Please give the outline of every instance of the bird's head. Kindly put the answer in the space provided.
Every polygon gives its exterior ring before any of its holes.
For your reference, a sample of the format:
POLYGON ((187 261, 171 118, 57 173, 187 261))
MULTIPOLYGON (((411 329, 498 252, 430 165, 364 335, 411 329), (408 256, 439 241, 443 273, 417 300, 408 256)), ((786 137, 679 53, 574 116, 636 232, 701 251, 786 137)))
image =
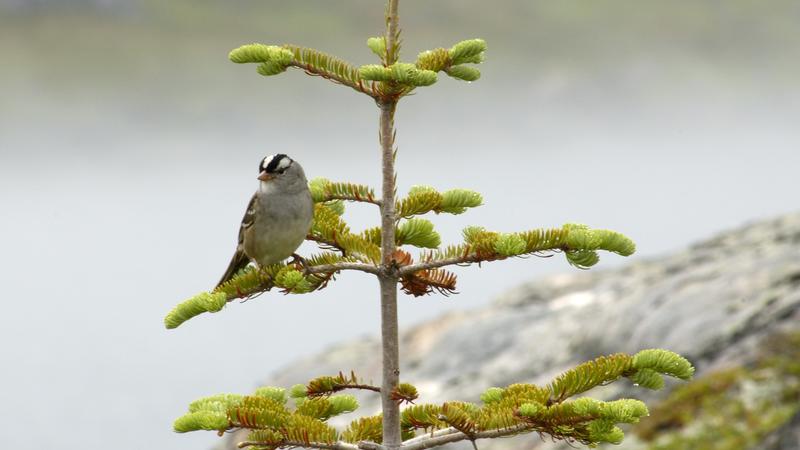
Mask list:
POLYGON ((289 187, 296 184, 305 186, 307 182, 303 170, 300 165, 285 154, 277 154, 267 156, 259 163, 259 174, 257 178, 261 181, 262 188, 266 188, 269 186, 280 186, 289 187))

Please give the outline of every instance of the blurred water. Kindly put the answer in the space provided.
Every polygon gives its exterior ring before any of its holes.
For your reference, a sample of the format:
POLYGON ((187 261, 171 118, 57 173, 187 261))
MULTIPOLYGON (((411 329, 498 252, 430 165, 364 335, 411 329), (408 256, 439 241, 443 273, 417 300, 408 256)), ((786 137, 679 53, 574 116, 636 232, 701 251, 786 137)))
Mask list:
MULTIPOLYGON (((0 317, 0 348, 2 352, 0 444, 3 448, 200 448, 214 442, 213 435, 179 436, 170 432, 170 423, 196 397, 222 391, 245 392, 282 363, 344 339, 377 332, 377 286, 363 274, 344 274, 327 290, 303 297, 269 294, 166 332, 160 320, 181 299, 212 286, 228 262, 245 202, 254 189, 257 162, 265 153, 287 152, 301 162, 309 175, 378 185, 377 110, 368 99, 293 72, 265 81, 250 68, 226 63, 225 52, 241 43, 270 40, 309 43, 364 63, 371 62, 362 38, 380 31, 382 8, 359 0, 351 10, 323 2, 231 2, 236 8, 205 1, 188 10, 185 2, 92 2, 24 4, 7 0, 0 4, 0 52, 5 62, 0 72, 0 242, 5 311, 0 317)), ((800 110, 797 78, 798 31, 783 25, 798 17, 792 2, 772 2, 770 11, 747 2, 599 2, 591 8, 579 2, 523 2, 506 0, 479 14, 475 2, 404 2, 406 55, 424 49, 423 41, 446 45, 472 35, 486 36, 491 48, 482 80, 468 85, 447 79, 405 100, 397 116, 400 192, 415 184, 474 188, 484 193, 486 205, 462 217, 434 217, 446 241, 456 241, 464 225, 477 224, 504 231, 577 222, 623 231, 637 241, 640 251, 633 259, 673 250, 722 228, 797 209, 800 133, 795 129, 800 110)), ((401 321, 405 326, 445 311, 476 306, 518 282, 569 268, 559 256, 459 269, 459 296, 401 300, 401 321)), ((353 206, 347 214, 355 228, 378 223, 372 208, 353 206)), ((622 258, 604 255, 601 267, 621 264, 622 258)))

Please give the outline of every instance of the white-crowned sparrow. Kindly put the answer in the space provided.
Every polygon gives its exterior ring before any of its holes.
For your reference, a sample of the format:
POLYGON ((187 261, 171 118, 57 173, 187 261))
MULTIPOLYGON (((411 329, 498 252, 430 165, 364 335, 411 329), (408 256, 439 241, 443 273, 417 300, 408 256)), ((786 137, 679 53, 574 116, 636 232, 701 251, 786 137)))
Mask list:
POLYGON ((241 224, 236 251, 228 267, 217 286, 227 281, 252 261, 262 266, 277 263, 291 256, 304 240, 311 226, 314 208, 306 177, 300 165, 284 154, 266 156, 259 165, 259 174, 260 186, 250 201, 241 224))

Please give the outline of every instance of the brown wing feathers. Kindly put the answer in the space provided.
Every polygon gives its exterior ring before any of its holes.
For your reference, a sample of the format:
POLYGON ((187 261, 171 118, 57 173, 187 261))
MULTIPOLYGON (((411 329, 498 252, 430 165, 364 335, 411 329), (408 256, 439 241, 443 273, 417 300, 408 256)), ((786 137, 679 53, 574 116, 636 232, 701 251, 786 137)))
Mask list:
POLYGON ((244 253, 244 231, 250 226, 252 226, 255 220, 255 209, 257 194, 251 198, 241 223, 239 233, 237 249, 232 258, 227 269, 216 286, 217 287, 229 280, 238 272, 244 268, 249 264, 250 258, 244 253))

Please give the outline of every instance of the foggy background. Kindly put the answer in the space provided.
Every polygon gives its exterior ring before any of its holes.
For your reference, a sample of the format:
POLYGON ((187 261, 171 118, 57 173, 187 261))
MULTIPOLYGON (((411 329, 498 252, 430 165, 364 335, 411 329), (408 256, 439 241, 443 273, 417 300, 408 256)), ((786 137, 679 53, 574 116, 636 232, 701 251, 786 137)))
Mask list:
MULTIPOLYGON (((384 5, 379 1, 0 0, 0 278, 4 287, 0 323, 0 447, 11 449, 200 449, 218 442, 213 433, 173 434, 171 424, 195 398, 219 392, 249 392, 272 371, 298 357, 345 339, 379 333, 377 283, 362 273, 345 273, 327 289, 310 295, 286 296, 274 293, 197 318, 170 332, 161 319, 179 301, 213 286, 229 262, 243 210, 255 187, 258 161, 267 154, 285 152, 300 162, 309 176, 379 185, 378 110, 368 97, 293 70, 265 80, 253 67, 228 63, 228 50, 249 42, 304 44, 341 56, 356 64, 376 63, 364 40, 382 32, 384 5)), ((800 103, 800 4, 791 0, 551 1, 404 0, 400 6, 404 60, 414 60, 417 52, 480 36, 490 44, 481 80, 469 84, 446 78, 402 101, 397 115, 399 192, 415 184, 476 189, 484 194, 485 205, 462 216, 432 217, 446 242, 458 242, 463 226, 478 225, 505 232, 577 221, 626 233, 640 249, 628 262, 675 250, 723 229, 797 209, 800 190, 800 103)), ((560 257, 515 260, 458 270, 460 295, 400 299, 401 324, 407 326, 450 310, 479 306, 518 283, 556 272, 573 271, 560 257)), ((348 219, 355 230, 380 223, 375 207, 348 205, 348 219)), ((603 254, 599 269, 625 263, 624 258, 603 254)))

